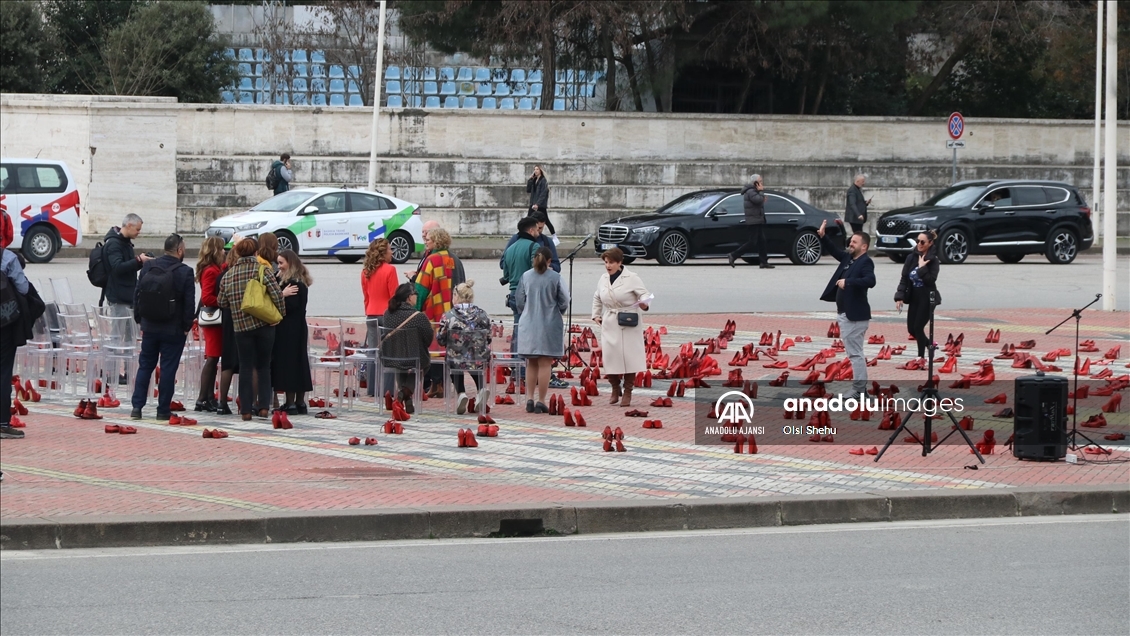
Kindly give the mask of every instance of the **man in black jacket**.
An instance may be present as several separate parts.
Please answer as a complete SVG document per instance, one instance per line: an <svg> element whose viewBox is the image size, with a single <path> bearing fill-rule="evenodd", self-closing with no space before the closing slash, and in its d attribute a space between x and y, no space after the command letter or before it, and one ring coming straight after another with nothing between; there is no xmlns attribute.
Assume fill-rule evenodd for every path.
<svg viewBox="0 0 1130 636"><path fill-rule="evenodd" d="M728 261L730 266L734 268L736 259L742 256L756 243L758 247L759 259L759 266L763 269L771 269L776 267L768 263L765 233L765 219L764 206L765 198L762 177L757 174L750 176L750 181L742 190L744 217L743 223L747 233L745 242L739 248L729 255Z"/></svg>
<svg viewBox="0 0 1130 636"><path fill-rule="evenodd" d="M143 264L153 257L146 254L135 254L132 242L141 232L143 221L138 215L130 213L125 217L120 228L116 227L110 229L104 237L103 257L109 277L104 290L105 300L108 304L108 313L113 316L126 316L131 315L134 302L134 295L138 272L142 269Z"/></svg>
<svg viewBox="0 0 1130 636"><path fill-rule="evenodd" d="M838 261L838 266L821 296L821 300L836 303L841 337L847 357L851 361L853 374L852 394L865 392L867 387L867 369L863 346L871 315L867 294L867 290L876 286L873 260L867 254L870 243L870 236L863 232L857 232L852 235L846 252L836 245L825 236L827 222L823 221L818 231L825 251Z"/></svg>
<svg viewBox="0 0 1130 636"><path fill-rule="evenodd" d="M857 174L853 180L853 184L847 191L846 199L845 222L849 223L854 233L862 232L867 219L867 209L872 199L864 199L862 188L865 184L866 180L866 175L862 174Z"/></svg>
<svg viewBox="0 0 1130 636"><path fill-rule="evenodd" d="M157 418L167 420L171 415L170 407L181 357L195 315L195 289L193 269L182 263L185 250L184 241L178 234L172 234L165 240L163 256L147 261L142 269L136 289L134 303L134 314L141 327L142 339L138 371L132 401L131 419L140 419L147 400L151 376L159 361L161 374L158 390Z"/></svg>

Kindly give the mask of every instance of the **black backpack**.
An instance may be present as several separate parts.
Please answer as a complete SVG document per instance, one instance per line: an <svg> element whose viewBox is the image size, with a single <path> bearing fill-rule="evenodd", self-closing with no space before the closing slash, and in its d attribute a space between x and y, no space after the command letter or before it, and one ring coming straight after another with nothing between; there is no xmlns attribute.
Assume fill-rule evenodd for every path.
<svg viewBox="0 0 1130 636"><path fill-rule="evenodd" d="M96 287L103 288L108 284L109 278L109 274L107 266L104 259L104 242L98 242L91 251L88 258L88 267L87 274L89 282Z"/></svg>
<svg viewBox="0 0 1130 636"><path fill-rule="evenodd" d="M5 272L0 271L0 327L7 327L18 320L20 316L19 305L19 301L17 297L18 292ZM6 334L5 338L10 337L10 334Z"/></svg>
<svg viewBox="0 0 1130 636"><path fill-rule="evenodd" d="M175 289L173 271L159 266L152 266L138 282L138 314L143 318L156 322L168 322L177 317L177 297Z"/></svg>
<svg viewBox="0 0 1130 636"><path fill-rule="evenodd" d="M280 177L278 168L276 165L272 165L266 177L265 184L268 190L273 190L278 186Z"/></svg>

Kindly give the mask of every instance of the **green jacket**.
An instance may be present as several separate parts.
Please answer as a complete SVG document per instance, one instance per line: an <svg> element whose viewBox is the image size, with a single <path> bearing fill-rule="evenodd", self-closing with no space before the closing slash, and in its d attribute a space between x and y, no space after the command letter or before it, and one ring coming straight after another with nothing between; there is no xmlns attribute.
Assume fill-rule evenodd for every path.
<svg viewBox="0 0 1130 636"><path fill-rule="evenodd" d="M541 245L528 234L518 233L518 240L508 247L504 253L502 267L504 274L503 278L508 281L511 294L515 291L522 275L532 267L533 256Z"/></svg>

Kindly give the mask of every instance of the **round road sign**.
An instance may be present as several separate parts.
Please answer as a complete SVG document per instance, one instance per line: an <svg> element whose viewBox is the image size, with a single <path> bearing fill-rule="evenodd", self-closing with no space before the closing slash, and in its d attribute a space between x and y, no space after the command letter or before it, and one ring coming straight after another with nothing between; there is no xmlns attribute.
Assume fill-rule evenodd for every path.
<svg viewBox="0 0 1130 636"><path fill-rule="evenodd" d="M960 138L964 131L964 120L962 114L955 112L949 116L947 126L949 136L955 140Z"/></svg>

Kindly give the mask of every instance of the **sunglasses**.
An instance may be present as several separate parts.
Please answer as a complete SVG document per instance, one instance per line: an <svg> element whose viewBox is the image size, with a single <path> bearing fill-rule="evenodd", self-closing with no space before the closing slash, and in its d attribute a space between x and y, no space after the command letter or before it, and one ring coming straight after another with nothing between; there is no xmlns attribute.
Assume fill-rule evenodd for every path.
<svg viewBox="0 0 1130 636"><path fill-rule="evenodd" d="M917 244L920 245L924 245L928 243L928 241L922 240L917 240Z"/></svg>

